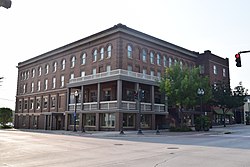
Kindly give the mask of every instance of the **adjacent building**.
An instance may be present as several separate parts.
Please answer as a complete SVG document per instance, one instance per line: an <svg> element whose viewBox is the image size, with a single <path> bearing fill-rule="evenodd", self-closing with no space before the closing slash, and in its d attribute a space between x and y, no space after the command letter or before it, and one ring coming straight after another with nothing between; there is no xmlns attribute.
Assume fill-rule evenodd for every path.
<svg viewBox="0 0 250 167"><path fill-rule="evenodd" d="M217 80L227 80L229 83L229 69L228 58L224 59L213 54L209 51L200 54L178 46L154 37L130 28L122 24L118 24L108 29L51 51L22 62L18 63L18 73L15 118L15 128L24 128L54 130L72 130L74 123L74 114L76 111L76 126L77 130L107 130L138 129L140 121L142 129L154 129L167 126L168 113L168 109L165 95L160 92L157 81L163 76L166 68L171 66L178 62L183 66L190 68L196 66L200 66L201 74L209 76L211 83L216 83ZM138 89L145 91L145 97L139 106L135 98L134 94ZM75 91L79 94L76 100ZM140 106L142 113L137 112Z"/></svg>

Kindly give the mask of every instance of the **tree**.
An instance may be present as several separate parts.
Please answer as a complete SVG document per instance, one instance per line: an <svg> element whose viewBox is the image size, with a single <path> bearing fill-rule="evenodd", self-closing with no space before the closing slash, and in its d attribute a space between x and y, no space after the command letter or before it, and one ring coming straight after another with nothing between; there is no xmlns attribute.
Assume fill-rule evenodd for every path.
<svg viewBox="0 0 250 167"><path fill-rule="evenodd" d="M202 88L205 92L204 96L201 98L203 98L203 102L206 103L211 97L211 86L210 88L208 77L202 77L199 73L199 68L193 68L191 69L187 68L183 68L177 62L177 64L171 67L166 69L166 73L164 77L160 82L160 88L161 92L165 92L168 97L168 103L172 106L178 108L181 114L181 127L183 124L183 118L182 114L183 110L193 109L198 103L199 105L199 99L197 93L198 88Z"/></svg>
<svg viewBox="0 0 250 167"><path fill-rule="evenodd" d="M223 81L219 81L219 82L213 85L212 92L213 95L212 102L213 105L222 109L223 113L223 117L224 127L226 127L226 113L232 109L235 108L239 107L244 105L245 100L244 100L247 94L247 90L243 87L241 82L240 81L239 85L235 87L233 91L231 90L230 85L229 83Z"/></svg>
<svg viewBox="0 0 250 167"><path fill-rule="evenodd" d="M8 122L12 122L12 110L9 108L0 108L0 125L1 123L3 127L6 126L6 125Z"/></svg>

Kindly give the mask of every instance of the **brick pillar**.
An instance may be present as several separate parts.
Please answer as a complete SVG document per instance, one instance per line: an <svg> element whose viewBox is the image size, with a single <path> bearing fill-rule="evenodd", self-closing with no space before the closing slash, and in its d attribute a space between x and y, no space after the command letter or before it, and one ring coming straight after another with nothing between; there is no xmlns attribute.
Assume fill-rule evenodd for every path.
<svg viewBox="0 0 250 167"><path fill-rule="evenodd" d="M67 132L68 130L68 113L65 113L65 128L64 128Z"/></svg>
<svg viewBox="0 0 250 167"><path fill-rule="evenodd" d="M100 130L100 114L98 113L96 113L96 125L95 130L98 131Z"/></svg>
<svg viewBox="0 0 250 167"><path fill-rule="evenodd" d="M155 130L157 125L156 124L156 118L155 114L152 114L152 118L151 122L152 120L151 125L152 123L151 128L153 130Z"/></svg>

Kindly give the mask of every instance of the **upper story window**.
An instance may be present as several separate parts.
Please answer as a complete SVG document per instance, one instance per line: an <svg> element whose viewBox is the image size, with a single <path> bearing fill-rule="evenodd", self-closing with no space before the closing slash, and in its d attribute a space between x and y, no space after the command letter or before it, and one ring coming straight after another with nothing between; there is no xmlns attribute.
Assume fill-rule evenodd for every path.
<svg viewBox="0 0 250 167"><path fill-rule="evenodd" d="M32 72L31 77L34 78L35 76L35 69L32 69Z"/></svg>
<svg viewBox="0 0 250 167"><path fill-rule="evenodd" d="M61 70L65 70L66 62L66 60L64 58L61 63Z"/></svg>
<svg viewBox="0 0 250 167"><path fill-rule="evenodd" d="M54 62L53 65L53 72L56 72L57 68L57 62Z"/></svg>
<svg viewBox="0 0 250 167"><path fill-rule="evenodd" d="M86 64L86 53L83 53L81 59L81 64L84 65Z"/></svg>
<svg viewBox="0 0 250 167"><path fill-rule="evenodd" d="M62 75L61 78L61 85L59 86L64 87L64 75Z"/></svg>
<svg viewBox="0 0 250 167"><path fill-rule="evenodd" d="M40 91L41 89L41 82L39 80L37 83L37 91Z"/></svg>
<svg viewBox="0 0 250 167"><path fill-rule="evenodd" d="M44 90L47 90L48 88L48 79L45 79L44 84Z"/></svg>
<svg viewBox="0 0 250 167"><path fill-rule="evenodd" d="M96 68L93 68L92 73L94 75L96 75Z"/></svg>
<svg viewBox="0 0 250 167"><path fill-rule="evenodd" d="M40 66L38 69L38 76L41 76L42 68Z"/></svg>
<svg viewBox="0 0 250 167"><path fill-rule="evenodd" d="M223 77L226 77L226 70L227 69L223 68Z"/></svg>
<svg viewBox="0 0 250 167"><path fill-rule="evenodd" d="M55 89L56 87L56 78L54 76L52 79L52 89Z"/></svg>
<svg viewBox="0 0 250 167"><path fill-rule="evenodd" d="M152 76L154 76L154 71L152 69L150 72L151 77Z"/></svg>
<svg viewBox="0 0 250 167"><path fill-rule="evenodd" d="M142 58L143 62L146 62L147 60L147 53L145 49L142 49Z"/></svg>
<svg viewBox="0 0 250 167"><path fill-rule="evenodd" d="M96 62L97 60L97 50L96 48L93 52L93 62Z"/></svg>
<svg viewBox="0 0 250 167"><path fill-rule="evenodd" d="M74 79L74 73L71 73L70 75L70 79Z"/></svg>
<svg viewBox="0 0 250 167"><path fill-rule="evenodd" d="M30 72L28 70L27 73L27 79L29 79Z"/></svg>
<svg viewBox="0 0 250 167"><path fill-rule="evenodd" d="M104 58L104 50L103 46L100 50L100 60L103 60Z"/></svg>
<svg viewBox="0 0 250 167"><path fill-rule="evenodd" d="M172 65L172 58L169 57L169 67L173 66Z"/></svg>
<svg viewBox="0 0 250 167"><path fill-rule="evenodd" d="M215 65L213 65L213 71L216 76L217 74L217 66Z"/></svg>
<svg viewBox="0 0 250 167"><path fill-rule="evenodd" d="M204 74L205 70L205 69L204 65L199 65L200 73L200 74Z"/></svg>
<svg viewBox="0 0 250 167"><path fill-rule="evenodd" d="M27 93L26 92L26 84L24 84L23 87L23 94Z"/></svg>
<svg viewBox="0 0 250 167"><path fill-rule="evenodd" d="M154 56L153 52L150 52L150 63L153 64L154 64Z"/></svg>
<svg viewBox="0 0 250 167"><path fill-rule="evenodd" d="M108 45L107 52L107 58L110 58L111 56L111 49L112 51L111 45Z"/></svg>
<svg viewBox="0 0 250 167"><path fill-rule="evenodd" d="M74 55L71 59L71 68L74 68L76 63L76 57Z"/></svg>
<svg viewBox="0 0 250 167"><path fill-rule="evenodd" d="M86 71L81 71L81 77L84 77L86 75L85 72Z"/></svg>
<svg viewBox="0 0 250 167"><path fill-rule="evenodd" d="M182 71L183 67L183 63L184 62L180 61L180 68Z"/></svg>
<svg viewBox="0 0 250 167"><path fill-rule="evenodd" d="M49 65L47 63L45 66L45 74L48 74L49 70Z"/></svg>
<svg viewBox="0 0 250 167"><path fill-rule="evenodd" d="M34 82L32 82L31 85L31 92L34 92Z"/></svg>
<svg viewBox="0 0 250 167"><path fill-rule="evenodd" d="M128 70L128 71L132 71L132 66L130 65L127 66Z"/></svg>
<svg viewBox="0 0 250 167"><path fill-rule="evenodd" d="M132 49L131 45L128 45L127 48L127 52L128 58L132 58Z"/></svg>
<svg viewBox="0 0 250 167"><path fill-rule="evenodd" d="M178 61L177 59L174 59L174 65L177 65Z"/></svg>
<svg viewBox="0 0 250 167"><path fill-rule="evenodd" d="M111 71L111 66L109 65L106 66L106 71L109 72Z"/></svg>
<svg viewBox="0 0 250 167"><path fill-rule="evenodd" d="M166 56L163 56L163 64L165 68L167 65L167 60Z"/></svg>
<svg viewBox="0 0 250 167"><path fill-rule="evenodd" d="M157 53L157 65L160 65L161 63L161 57L159 53Z"/></svg>

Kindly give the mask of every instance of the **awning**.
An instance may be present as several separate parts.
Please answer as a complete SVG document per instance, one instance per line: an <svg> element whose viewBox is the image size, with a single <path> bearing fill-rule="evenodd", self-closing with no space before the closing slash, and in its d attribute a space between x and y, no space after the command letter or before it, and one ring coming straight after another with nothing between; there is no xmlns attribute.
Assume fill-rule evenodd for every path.
<svg viewBox="0 0 250 167"><path fill-rule="evenodd" d="M219 115L223 115L223 110L221 109L213 109L215 113ZM230 110L228 111L224 114L229 115L233 116L235 114Z"/></svg>

